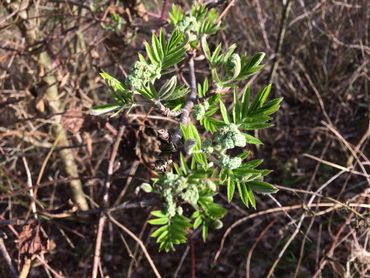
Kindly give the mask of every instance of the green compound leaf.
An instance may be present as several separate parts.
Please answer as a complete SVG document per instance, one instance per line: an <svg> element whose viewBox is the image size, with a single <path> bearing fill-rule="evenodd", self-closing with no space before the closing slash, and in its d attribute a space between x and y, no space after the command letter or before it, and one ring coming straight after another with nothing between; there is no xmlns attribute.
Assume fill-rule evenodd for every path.
<svg viewBox="0 0 370 278"><path fill-rule="evenodd" d="M256 204L254 196L252 191L248 185L245 185L246 189L248 195L247 196L250 204L251 204L254 209L256 209Z"/></svg>
<svg viewBox="0 0 370 278"><path fill-rule="evenodd" d="M189 171L189 168L186 162L184 155L181 152L180 155L180 159L181 169L184 174L184 175L188 175Z"/></svg>
<svg viewBox="0 0 370 278"><path fill-rule="evenodd" d="M115 91L120 92L124 92L127 90L123 83L118 80L110 75L106 72L101 72L100 75L102 77L109 87L110 87Z"/></svg>
<svg viewBox="0 0 370 278"><path fill-rule="evenodd" d="M156 238L156 242L160 244L160 251L164 250L167 252L175 250L174 245L185 243L187 241L187 237L188 229L192 226L189 219L187 217L177 214L175 214L172 218L167 215L161 216L164 215L160 212L156 211L151 214L155 216L158 215L161 217L153 219L147 221L151 224L156 225L163 225L155 230L150 236Z"/></svg>
<svg viewBox="0 0 370 278"><path fill-rule="evenodd" d="M158 38L154 33L152 36L151 45L147 42L145 42L145 46L146 52L149 58L150 62L158 68L162 70L166 69L175 65L182 61L184 59L186 50L185 47L185 43L183 35L176 28L172 33L168 41L165 40L164 34L161 28Z"/></svg>
<svg viewBox="0 0 370 278"><path fill-rule="evenodd" d="M230 119L229 121L228 113L226 107L222 101L220 101L220 108L223 119L226 124L230 124Z"/></svg>
<svg viewBox="0 0 370 278"><path fill-rule="evenodd" d="M263 144L259 139L253 136L248 134L244 134L244 135L246 139L247 143L252 144L258 145Z"/></svg>
<svg viewBox="0 0 370 278"><path fill-rule="evenodd" d="M247 115L249 116L255 113L258 108L262 107L262 106L265 102L271 90L271 84L270 84L267 86L259 92L253 101L248 110L248 111Z"/></svg>
<svg viewBox="0 0 370 278"><path fill-rule="evenodd" d="M250 87L246 85L243 91L242 98L241 108L242 106L241 114L241 118L243 119L247 117L247 115L249 107L250 89Z"/></svg>
<svg viewBox="0 0 370 278"><path fill-rule="evenodd" d="M256 181L251 181L246 184L250 187L251 191L252 190L259 193L275 193L279 190L271 184L267 183L267 182L255 180Z"/></svg>
<svg viewBox="0 0 370 278"><path fill-rule="evenodd" d="M176 75L174 76L165 82L161 88L158 93L158 100L168 100L171 96L176 88L177 83L177 79Z"/></svg>
<svg viewBox="0 0 370 278"><path fill-rule="evenodd" d="M105 105L94 106L96 107L92 108L91 113L96 116L97 116L111 112L117 111L117 110L121 108L121 106L114 104L107 104Z"/></svg>
<svg viewBox="0 0 370 278"><path fill-rule="evenodd" d="M230 203L233 198L235 189L235 183L229 175L228 179L227 188L227 194L228 202Z"/></svg>
<svg viewBox="0 0 370 278"><path fill-rule="evenodd" d="M179 22L183 19L185 15L182 10L182 9L179 5L175 5L173 4L170 11L169 16L170 23L174 26L178 25Z"/></svg>
<svg viewBox="0 0 370 278"><path fill-rule="evenodd" d="M237 182L237 186L240 197L245 206L249 208L249 198L250 198L247 190L245 184L241 184L240 182Z"/></svg>
<svg viewBox="0 0 370 278"><path fill-rule="evenodd" d="M241 59L243 60L242 62L243 66L241 70L241 72L238 78L238 80L242 80L251 75L258 72L262 67L260 64L265 56L265 53L261 52L260 53L256 53L253 57L248 59L245 56Z"/></svg>
<svg viewBox="0 0 370 278"><path fill-rule="evenodd" d="M162 62L162 69L166 69L175 65L182 61L185 57L185 53L186 51L185 47L185 43L183 35L176 29L172 32L170 38L166 44L164 52L164 58Z"/></svg>
<svg viewBox="0 0 370 278"><path fill-rule="evenodd" d="M200 44L209 66L209 72L196 72L198 80L204 79L202 83L197 84L198 94L194 104L192 118L197 124L180 125L184 140L180 141L172 157L175 162L169 162L169 167L152 179L153 183L143 183L140 188L148 193L158 194L163 202L162 210L152 211L152 217L148 222L156 228L151 235L159 245L159 249L168 252L174 250L176 245L186 242L189 229L201 229L202 238L205 242L210 228L215 230L223 226L221 220L227 210L213 200L219 193L217 185L226 185L228 203L232 202L236 189L246 207L256 207L255 193L273 193L278 190L272 185L263 181L264 176L270 174L269 170L257 168L263 160L246 161L250 156L246 144L263 144L259 139L247 133L248 130L254 130L271 126L272 115L280 108L281 98L268 100L271 89L271 85L264 87L253 99L248 85L239 94L238 90L242 81L261 70L264 53L258 53L251 57L237 53L235 44L224 50L221 44L208 44L207 37L219 30L220 23L216 9L208 10L206 6L199 4L194 4L190 13L185 13L179 6L173 5L168 20L174 27L172 32L166 34L163 28L157 34L153 33L149 42L145 42L146 55L138 54L138 60L131 68L130 74L124 83L104 72L100 74L107 84L114 101L110 104L95 107L92 111L97 115L112 112L119 113L130 104L134 108L139 105L146 112L147 104L176 111L185 105L185 95L189 93L189 85L178 77L183 73L188 78L182 66L174 69L186 56L186 50L190 57L194 52L198 57ZM229 103L222 89L233 90L233 102L228 112L225 103ZM133 93L142 95L137 95L133 99Z"/></svg>
<svg viewBox="0 0 370 278"><path fill-rule="evenodd" d="M232 110L233 120L234 123L240 123L241 119L241 111L240 102L239 102L236 89L234 89L233 96L233 106Z"/></svg>
<svg viewBox="0 0 370 278"><path fill-rule="evenodd" d="M150 82L148 85L144 86L140 89L138 91L141 95L150 100L157 99L158 97L158 93L153 84Z"/></svg>
<svg viewBox="0 0 370 278"><path fill-rule="evenodd" d="M122 109L127 105L132 103L132 92L128 90L126 86L122 82L103 71L100 75L108 86L110 94L113 99L115 103L111 104L96 106L91 111L93 115L100 115L111 112L118 111L118 112Z"/></svg>

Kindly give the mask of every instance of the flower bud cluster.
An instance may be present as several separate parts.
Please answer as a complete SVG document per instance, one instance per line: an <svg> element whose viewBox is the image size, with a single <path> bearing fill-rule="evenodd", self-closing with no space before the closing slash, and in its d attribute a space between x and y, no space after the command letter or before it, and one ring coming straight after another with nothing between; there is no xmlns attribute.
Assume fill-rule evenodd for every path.
<svg viewBox="0 0 370 278"><path fill-rule="evenodd" d="M225 154L221 154L221 158L220 162L222 167L232 170L238 168L242 163L242 159L239 157L230 157L230 156Z"/></svg>
<svg viewBox="0 0 370 278"><path fill-rule="evenodd" d="M180 197L185 201L191 204L196 205L198 201L199 197L199 192L197 186L198 185L193 184L189 184L188 188L184 192L180 193Z"/></svg>
<svg viewBox="0 0 370 278"><path fill-rule="evenodd" d="M177 26L180 32L185 33L188 37L188 41L191 42L195 40L196 40L196 34L198 27L198 23L196 18L192 16L188 16L190 17L185 17L179 22Z"/></svg>
<svg viewBox="0 0 370 278"><path fill-rule="evenodd" d="M206 139L203 144L203 149L206 153L210 153L210 154L214 152L214 147L212 145L212 141L210 139Z"/></svg>
<svg viewBox="0 0 370 278"><path fill-rule="evenodd" d="M128 82L130 86L134 89L140 89L144 86L143 85L153 80L153 79L157 79L161 76L160 72L160 68L159 68L154 65L148 64L147 63L140 61L136 61L138 62L135 62L131 69L131 73L128 77Z"/></svg>
<svg viewBox="0 0 370 278"><path fill-rule="evenodd" d="M189 183L186 178L170 172L167 172L162 180L161 179L162 194L166 201L167 205L167 210L170 216L174 216L180 210L176 203L176 197L180 197L183 200L190 203L195 205L199 198L199 193L197 185Z"/></svg>
<svg viewBox="0 0 370 278"><path fill-rule="evenodd" d="M245 137L239 130L237 125L236 125L232 123L220 129L215 135L215 141L223 150L232 149L235 147L245 147L247 142Z"/></svg>
<svg viewBox="0 0 370 278"><path fill-rule="evenodd" d="M201 104L197 104L199 105L194 106L193 110L193 114L196 120L198 120L198 121L202 119L205 115L206 111L203 105Z"/></svg>
<svg viewBox="0 0 370 278"><path fill-rule="evenodd" d="M195 17L191 16L186 16L188 17L185 17L179 22L177 26L180 32L184 33L187 31L192 30L190 31L196 30L197 25L197 21Z"/></svg>
<svg viewBox="0 0 370 278"><path fill-rule="evenodd" d="M200 120L204 117L206 112L209 108L209 104L208 101L206 101L202 104L199 104L195 106L194 106L193 110L193 114L196 120Z"/></svg>

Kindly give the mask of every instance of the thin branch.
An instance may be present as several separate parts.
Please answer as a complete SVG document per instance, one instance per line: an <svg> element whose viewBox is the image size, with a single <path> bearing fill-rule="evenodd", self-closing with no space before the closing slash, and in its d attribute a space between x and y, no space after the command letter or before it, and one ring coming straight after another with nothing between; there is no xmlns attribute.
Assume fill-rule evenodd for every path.
<svg viewBox="0 0 370 278"><path fill-rule="evenodd" d="M284 41L287 25L287 21L291 7L291 6L293 2L292 0L288 0L284 6L283 8L282 15L278 37L275 49L275 55L274 60L269 76L270 84L273 80L279 63L280 55Z"/></svg>
<svg viewBox="0 0 370 278"><path fill-rule="evenodd" d="M0 238L0 251L8 267L12 278L14 278L18 277L18 274L15 267L14 266L11 258L8 252L4 243L4 242L3 238Z"/></svg>
<svg viewBox="0 0 370 278"><path fill-rule="evenodd" d="M197 98L197 91L196 80L194 62L194 56L192 55L189 60L190 83L190 87L191 91L187 98L187 100L183 109L182 108L182 113L180 119L180 124L184 124L185 125L190 121L190 117L191 111ZM180 128L178 128L178 129L174 135L172 136L172 140L175 145L177 145L182 136Z"/></svg>
<svg viewBox="0 0 370 278"><path fill-rule="evenodd" d="M249 215L245 217L241 218L232 224L225 232L221 241L220 246L215 256L214 261L216 263L222 251L227 237L235 228L251 219L265 215L277 213L286 213L284 212L300 209L309 209L317 207L330 207L334 209L346 208L355 214L361 219L365 220L363 216L355 211L353 208L360 207L370 209L370 205L364 204L353 204L355 203L346 204L338 201L334 199L315 192L309 192L305 190L295 189L285 187L281 186L276 186L278 189L309 194L332 201L332 203L322 203L314 204L310 203L306 204L298 205L287 206L269 209L257 212ZM333 181L333 178L323 185L325 186L329 183ZM314 216L316 212L312 212ZM297 226L299 229L300 227L298 224ZM338 172L341 174L344 172ZM321 188L317 192L323 189Z"/></svg>
<svg viewBox="0 0 370 278"><path fill-rule="evenodd" d="M230 2L221 14L218 19L217 22L221 22L222 20L226 15L231 8L231 7L235 5L236 0L231 0Z"/></svg>
<svg viewBox="0 0 370 278"><path fill-rule="evenodd" d="M109 203L109 191L111 184L114 167L114 165L118 151L119 146L125 129L125 125L121 125L121 126L118 132L117 137L112 149L111 156L109 162L106 180L104 190L103 199L103 203L105 207L108 207Z"/></svg>
<svg viewBox="0 0 370 278"><path fill-rule="evenodd" d="M264 236L275 223L277 221L275 220L271 222L262 230L262 231L254 242L248 253L246 261L246 278L250 278L250 264L253 252L257 245L261 240Z"/></svg>
<svg viewBox="0 0 370 278"><path fill-rule="evenodd" d="M22 159L26 170L27 178L27 184L29 188L29 190L31 201L31 208L33 215L36 220L38 219L37 212L37 210L35 200L34 192L32 188L33 187L32 182L32 178L28 165L27 161L23 155Z"/></svg>
<svg viewBox="0 0 370 278"><path fill-rule="evenodd" d="M109 162L104 190L103 195L103 207L106 208L109 206L109 191L111 184L114 166L115 161L118 151L119 146L125 129L125 125L121 125L119 130L115 141L113 146ZM100 262L101 247L102 243L103 234L107 218L105 214L101 214L98 225L98 229L96 239L95 249L93 263L92 278L96 278L98 273L98 269Z"/></svg>
<svg viewBox="0 0 370 278"><path fill-rule="evenodd" d="M140 239L126 227L119 222L114 218L112 217L110 213L107 213L107 216L112 223L113 223L121 229L131 237L138 243L141 248L151 267L157 278L160 278L161 276L156 267L147 250L144 244L141 239Z"/></svg>

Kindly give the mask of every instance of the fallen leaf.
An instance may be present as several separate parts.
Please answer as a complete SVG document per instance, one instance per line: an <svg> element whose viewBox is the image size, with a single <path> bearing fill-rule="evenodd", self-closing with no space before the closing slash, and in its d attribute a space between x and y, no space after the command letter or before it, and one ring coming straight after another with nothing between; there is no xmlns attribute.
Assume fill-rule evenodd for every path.
<svg viewBox="0 0 370 278"><path fill-rule="evenodd" d="M77 108L71 108L65 112L63 115L61 121L62 126L66 129L73 133L78 133L81 128L84 122L84 119L83 114L81 110Z"/></svg>

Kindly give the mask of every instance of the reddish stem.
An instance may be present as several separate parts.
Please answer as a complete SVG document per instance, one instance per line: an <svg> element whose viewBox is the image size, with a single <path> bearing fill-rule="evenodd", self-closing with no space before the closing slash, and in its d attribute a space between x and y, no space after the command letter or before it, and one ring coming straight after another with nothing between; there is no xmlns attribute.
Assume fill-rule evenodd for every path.
<svg viewBox="0 0 370 278"><path fill-rule="evenodd" d="M190 277L195 278L196 278L196 265L195 261L196 263L195 252L195 246L193 237L191 237L191 258L192 266L191 264L192 276Z"/></svg>

